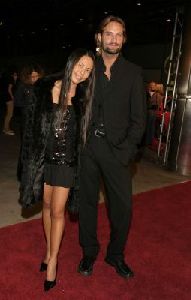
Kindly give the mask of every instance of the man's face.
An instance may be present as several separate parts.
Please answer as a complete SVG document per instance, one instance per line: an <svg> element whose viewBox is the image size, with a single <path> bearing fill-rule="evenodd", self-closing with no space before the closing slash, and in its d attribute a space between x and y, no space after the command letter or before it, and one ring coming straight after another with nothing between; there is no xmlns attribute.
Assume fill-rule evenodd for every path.
<svg viewBox="0 0 191 300"><path fill-rule="evenodd" d="M148 90L151 92L157 91L156 90L156 83L154 82L150 82L148 86Z"/></svg>
<svg viewBox="0 0 191 300"><path fill-rule="evenodd" d="M98 38L100 42L101 46L101 49L105 52L109 54L117 54L121 51L122 47L124 41L123 28L121 24L115 21L112 21L104 27L104 31L102 33L98 34Z"/></svg>

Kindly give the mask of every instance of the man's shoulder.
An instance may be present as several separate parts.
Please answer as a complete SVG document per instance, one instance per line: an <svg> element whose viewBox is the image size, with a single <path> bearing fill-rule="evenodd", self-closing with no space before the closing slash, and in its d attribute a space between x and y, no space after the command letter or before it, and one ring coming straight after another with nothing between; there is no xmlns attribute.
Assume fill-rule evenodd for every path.
<svg viewBox="0 0 191 300"><path fill-rule="evenodd" d="M132 62L125 58L123 58L124 67L128 69L128 71L131 70L131 72L140 73L142 69L141 66L138 65Z"/></svg>

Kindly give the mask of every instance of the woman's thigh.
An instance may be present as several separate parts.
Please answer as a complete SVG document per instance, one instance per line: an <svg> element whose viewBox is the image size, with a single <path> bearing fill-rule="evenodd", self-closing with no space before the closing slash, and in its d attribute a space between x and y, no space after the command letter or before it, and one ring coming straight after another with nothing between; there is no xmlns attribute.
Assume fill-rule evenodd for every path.
<svg viewBox="0 0 191 300"><path fill-rule="evenodd" d="M53 186L47 185L49 184L44 183L44 193L43 200L44 206L49 207L50 207L51 203L52 196L53 192Z"/></svg>
<svg viewBox="0 0 191 300"><path fill-rule="evenodd" d="M69 190L71 189L67 188L58 186L54 186L53 188L51 200L51 209L54 215L56 215L64 212L66 203L68 198Z"/></svg>

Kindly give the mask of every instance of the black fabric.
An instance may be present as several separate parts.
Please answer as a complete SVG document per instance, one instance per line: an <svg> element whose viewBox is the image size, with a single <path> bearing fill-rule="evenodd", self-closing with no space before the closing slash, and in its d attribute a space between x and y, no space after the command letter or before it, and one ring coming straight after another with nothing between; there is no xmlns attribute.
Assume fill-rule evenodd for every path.
<svg viewBox="0 0 191 300"><path fill-rule="evenodd" d="M111 150L106 138L100 138L92 135L86 148L82 154L81 159L80 182L80 205L79 209L80 225L80 243L83 249L84 255L91 256L96 256L99 250L99 244L96 231L97 227L97 207L101 177L103 178L107 201L108 201L108 212L111 224L111 231L110 242L107 251L108 256L116 256L122 258L129 226L131 214L131 204L132 182L130 168L121 164L111 151Z"/></svg>
<svg viewBox="0 0 191 300"><path fill-rule="evenodd" d="M59 108L58 104L53 103L53 107L51 127L49 132L45 154L45 160L44 181L48 184L52 186L73 187L74 185L75 168L74 165L76 165L76 151L75 147L76 139L76 117L75 112L72 105L69 105L66 110L61 126L58 130L55 127L54 121L56 117L56 114Z"/></svg>
<svg viewBox="0 0 191 300"><path fill-rule="evenodd" d="M52 113L53 107L51 91L55 82L56 78L49 77L40 80L28 91L27 105L25 108L25 125L23 131L23 135L19 161L20 171L20 202L23 207L29 207L42 200L43 193L44 173L44 168L45 152L51 124L52 120ZM78 119L77 123L80 124L81 114L81 103L76 97L73 102L75 113L78 114ZM79 136L76 140L76 148L80 140ZM80 135L80 129L76 134Z"/></svg>
<svg viewBox="0 0 191 300"><path fill-rule="evenodd" d="M23 108L23 107L28 105L28 101L30 92L30 89L32 86L28 84L26 84L20 81L17 86L15 90L14 99L14 105L15 107L19 107Z"/></svg>
<svg viewBox="0 0 191 300"><path fill-rule="evenodd" d="M78 215L79 211L80 203L80 187L79 174L77 173L74 179L74 187L71 188L69 194L67 204L67 208L70 214L74 215Z"/></svg>
<svg viewBox="0 0 191 300"><path fill-rule="evenodd" d="M104 124L107 137L108 140L111 145L113 153L124 165L128 165L130 160L134 158L137 151L137 147L140 143L145 129L146 115L146 102L142 76L141 72L141 68L126 60L120 55L111 68L111 77L108 81L104 73L105 69L102 57L98 57L96 61L96 76L95 95L93 105L93 111L92 126L95 126L96 121L99 119L99 103L102 103L103 108Z"/></svg>
<svg viewBox="0 0 191 300"><path fill-rule="evenodd" d="M43 186L44 162L44 157L47 139L50 127L51 121L52 104L51 95L51 91L46 81L39 81L34 87L30 87L28 91L27 106L24 107L25 122L23 130L23 135L21 143L21 147L20 156L19 160L21 168L20 173L20 202L24 208L32 205L37 202L42 200ZM52 84L49 86L53 86L53 82Z"/></svg>
<svg viewBox="0 0 191 300"><path fill-rule="evenodd" d="M76 145L77 123L77 119L73 105L68 105L65 112L62 121L58 129L55 123L56 115L59 109L59 105L54 103L53 104L52 121L50 130L48 138L45 156L45 162L56 165L60 165L64 164L68 166L74 166L76 163Z"/></svg>
<svg viewBox="0 0 191 300"><path fill-rule="evenodd" d="M54 186L59 186L69 188L74 186L75 168L73 167L69 167L65 165L60 165L46 164L45 162L44 175L44 182L49 185Z"/></svg>
<svg viewBox="0 0 191 300"><path fill-rule="evenodd" d="M99 250L99 243L97 237L97 206L98 202L101 178L103 179L108 207L108 214L110 219L111 227L110 241L107 250L107 256L122 259L129 228L131 217L132 182L130 170L130 163L135 156L138 144L140 143L145 129L146 109L146 103L144 95L143 82L141 74L141 69L137 66L127 61L120 55L111 68L111 76L109 81L105 75L105 68L102 57L98 57L96 64L96 74L95 95L93 105L93 117L88 136L88 140L85 148L82 152L81 159L80 182L80 202L79 215L80 243L83 249L84 255L91 256L96 256ZM99 137L95 136L95 126L99 120L99 107L101 103L105 133L105 137Z"/></svg>
<svg viewBox="0 0 191 300"><path fill-rule="evenodd" d="M78 150L77 161L76 170L74 178L74 186L70 189L67 203L67 207L70 214L77 215L79 214L80 198L80 179L81 161L81 155L80 157L82 147L80 143L78 145Z"/></svg>

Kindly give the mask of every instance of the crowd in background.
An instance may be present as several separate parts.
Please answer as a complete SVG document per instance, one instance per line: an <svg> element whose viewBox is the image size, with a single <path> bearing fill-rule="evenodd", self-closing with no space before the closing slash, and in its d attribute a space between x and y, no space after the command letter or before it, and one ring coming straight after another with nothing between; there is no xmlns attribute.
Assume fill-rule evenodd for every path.
<svg viewBox="0 0 191 300"><path fill-rule="evenodd" d="M15 135L15 130L17 127L22 136L22 129L24 125L24 119L25 109L27 105L27 96L28 90L39 78L43 76L43 71L42 67L35 63L33 63L25 66L19 71L14 67L10 70L1 73L0 78L0 111L1 127L1 131L6 135L12 136Z"/></svg>

